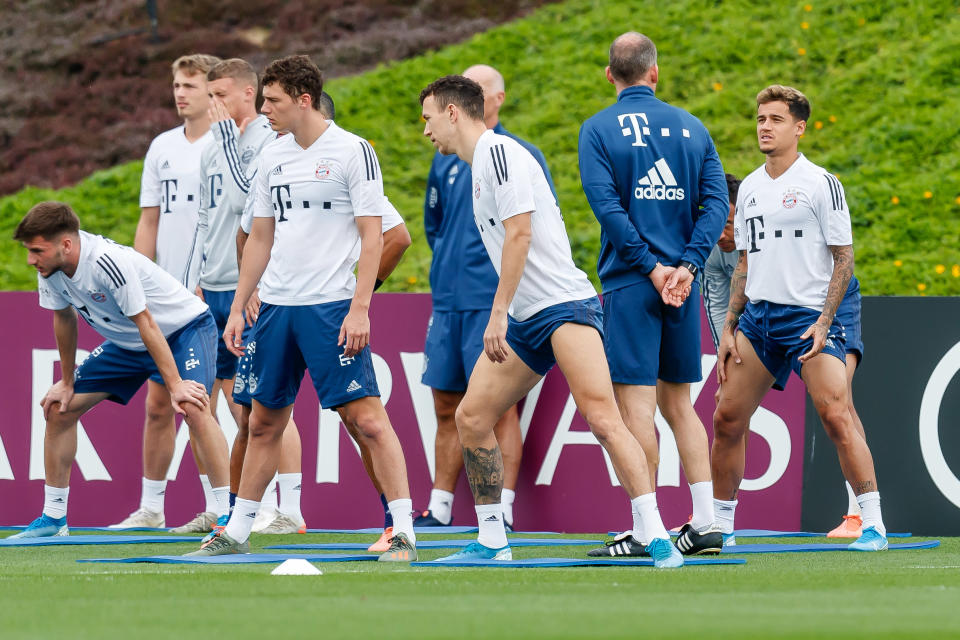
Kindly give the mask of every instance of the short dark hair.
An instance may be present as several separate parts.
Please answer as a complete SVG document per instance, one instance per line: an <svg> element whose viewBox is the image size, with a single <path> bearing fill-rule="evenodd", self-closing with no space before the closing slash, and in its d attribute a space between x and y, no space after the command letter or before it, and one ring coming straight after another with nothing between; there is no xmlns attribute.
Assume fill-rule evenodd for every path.
<svg viewBox="0 0 960 640"><path fill-rule="evenodd" d="M293 55L273 61L264 71L262 85L279 84L283 91L295 100L307 93L311 98L313 109L320 110L320 99L323 87L323 78L321 70L312 61L307 55Z"/></svg>
<svg viewBox="0 0 960 640"><path fill-rule="evenodd" d="M435 101L443 109L449 104L454 104L459 108L470 118L474 120L484 120L484 100L482 87L476 82L461 75L449 75L438 79L422 90L419 98L421 106L427 97L433 96Z"/></svg>
<svg viewBox="0 0 960 640"><path fill-rule="evenodd" d="M331 120L335 120L335 105L333 99L327 92L323 91L320 96L318 103L320 106L319 110Z"/></svg>
<svg viewBox="0 0 960 640"><path fill-rule="evenodd" d="M640 33L631 31L618 36L611 45L609 52L609 66L613 78L625 84L633 84L641 80L657 62L657 51L652 39Z"/></svg>
<svg viewBox="0 0 960 640"><path fill-rule="evenodd" d="M772 102L780 101L786 104L791 115L797 120L801 120L805 121L809 119L811 112L811 107L808 99L803 93L792 87L781 85L771 85L762 90L757 96L757 104L758 106Z"/></svg>
<svg viewBox="0 0 960 640"><path fill-rule="evenodd" d="M740 184L742 181L732 174L726 173L725 175L728 191L730 203L735 204L736 202Z"/></svg>
<svg viewBox="0 0 960 640"><path fill-rule="evenodd" d="M35 205L30 209L17 226L13 236L14 241L27 242L38 236L40 236L49 241L65 233L75 234L79 232L80 226L79 218L69 205L61 202L51 201L45 201Z"/></svg>

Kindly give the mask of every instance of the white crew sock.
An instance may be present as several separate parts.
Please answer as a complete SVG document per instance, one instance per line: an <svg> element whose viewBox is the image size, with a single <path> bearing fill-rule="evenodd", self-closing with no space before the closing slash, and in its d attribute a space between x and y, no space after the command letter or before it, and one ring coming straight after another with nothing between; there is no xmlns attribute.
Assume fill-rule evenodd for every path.
<svg viewBox="0 0 960 640"><path fill-rule="evenodd" d="M298 524L303 522L301 510L301 499L302 473L286 473L277 475L277 481L279 488L280 497L279 504L279 511L293 520Z"/></svg>
<svg viewBox="0 0 960 640"><path fill-rule="evenodd" d="M649 542L649 540L645 538L646 534L644 528L643 520L641 516L634 507L632 499L629 506L632 518L632 535L636 541L646 546Z"/></svg>
<svg viewBox="0 0 960 640"><path fill-rule="evenodd" d="M671 539L663 524L657 505L655 491L635 497L631 501L632 510L638 514L643 528L639 531L634 531L633 535L636 540L650 543L654 538Z"/></svg>
<svg viewBox="0 0 960 640"><path fill-rule="evenodd" d="M414 531L412 515L412 500L409 498L400 498L388 502L388 509L393 519L393 534L404 533L412 544L416 544L416 537Z"/></svg>
<svg viewBox="0 0 960 640"><path fill-rule="evenodd" d="M454 499L454 494L446 490L432 489L428 508L432 513L433 517L445 524L450 524L452 516L452 507Z"/></svg>
<svg viewBox="0 0 960 640"><path fill-rule="evenodd" d="M714 524L715 519L714 515L713 488L712 481L705 481L694 483L689 485L692 497L693 511L693 516L690 522L692 528L699 532L703 532Z"/></svg>
<svg viewBox="0 0 960 640"><path fill-rule="evenodd" d="M165 491L167 480L152 480L142 477L142 491L140 505L141 508L156 513L162 514L164 511L164 505Z"/></svg>
<svg viewBox="0 0 960 640"><path fill-rule="evenodd" d="M715 523L723 534L732 534L734 531L734 524L735 510L738 504L737 500L728 501L713 499Z"/></svg>
<svg viewBox="0 0 960 640"><path fill-rule="evenodd" d="M66 517L69 487L63 488L54 487L44 484L44 491L45 499L42 513L53 519L59 519Z"/></svg>
<svg viewBox="0 0 960 640"><path fill-rule="evenodd" d="M863 529L873 526L881 535L886 536L886 530L882 520L880 501L880 495L878 491L874 491L858 495L857 500L862 513Z"/></svg>
<svg viewBox="0 0 960 640"><path fill-rule="evenodd" d="M269 482L262 497L261 504L261 511L265 512L269 510L272 512L278 512L278 499L277 497L278 473Z"/></svg>
<svg viewBox="0 0 960 640"><path fill-rule="evenodd" d="M210 481L208 475L201 475L199 476L203 491L205 500L205 512L218 513L217 508L217 501L216 497L213 493L213 489Z"/></svg>
<svg viewBox="0 0 960 640"><path fill-rule="evenodd" d="M257 512L260 506L259 502L243 499L238 497L235 502L234 509L229 521L225 529L225 533L231 538L239 543L243 543L249 539L254 520Z"/></svg>
<svg viewBox="0 0 960 640"><path fill-rule="evenodd" d="M503 522L503 512L501 503L494 504L475 505L479 528L478 541L482 545L494 549L499 549L508 545Z"/></svg>
<svg viewBox="0 0 960 640"><path fill-rule="evenodd" d="M211 490L214 500L214 508L213 512L219 517L230 514L229 493L229 484L222 487L212 488Z"/></svg>
<svg viewBox="0 0 960 640"><path fill-rule="evenodd" d="M860 506L858 502L857 497L848 481L844 483L848 496L848 506L847 515L862 515Z"/></svg>
<svg viewBox="0 0 960 640"><path fill-rule="evenodd" d="M505 524L509 524L512 528L514 520L513 506L515 499L515 491L505 488L501 490L501 503Z"/></svg>

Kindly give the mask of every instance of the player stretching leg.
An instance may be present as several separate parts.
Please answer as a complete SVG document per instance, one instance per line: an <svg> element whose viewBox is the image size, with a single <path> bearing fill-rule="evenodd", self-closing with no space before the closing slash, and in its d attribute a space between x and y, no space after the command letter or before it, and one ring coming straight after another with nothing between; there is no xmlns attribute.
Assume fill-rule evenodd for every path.
<svg viewBox="0 0 960 640"><path fill-rule="evenodd" d="M62 379L51 387L42 400L46 426L44 449L45 471L45 499L42 515L16 537L38 537L68 534L66 515L70 473L77 447L77 420L88 410L106 398L125 405L151 375L161 375L175 411L184 415L199 456L217 487L227 485L227 455L225 438L209 410L209 395L214 377L216 326L207 306L155 263L130 248L80 230L79 218L67 204L45 201L34 206L20 222L13 237L28 249L28 263L37 269L41 307L54 310L54 330L62 366ZM105 339L75 371L78 313Z"/></svg>
<svg viewBox="0 0 960 640"><path fill-rule="evenodd" d="M888 548L872 456L863 436L856 430L849 406L843 327L834 315L852 277L854 265L850 216L840 180L798 153L798 142L811 112L806 96L792 88L774 84L758 94L757 131L760 151L767 155L766 163L748 176L741 184L736 203L735 238L740 257L731 284L730 303L718 353L718 376L722 385L715 415L712 469L717 523L725 538L733 534L737 493L744 473L746 436L750 418L771 386L782 389L792 369L801 376L827 432L836 447L844 476L853 488L863 515L863 533L849 548L861 551L878 551Z"/></svg>
<svg viewBox="0 0 960 640"><path fill-rule="evenodd" d="M323 82L320 70L306 56L292 56L272 62L265 72L262 110L275 130L291 132L263 149L253 188L254 221L245 248L238 286L224 338L237 355L242 355L243 308L259 281L262 305L254 339L246 348L252 353L247 383L253 401L247 447L236 505L226 529L193 554L218 555L247 551L252 521L267 485L278 467L281 440L305 369L309 369L322 406L337 408L351 403L359 435L371 450L376 476L383 487L395 522L391 549L379 558L386 561L409 561L417 558L403 451L380 402L369 347L369 308L381 253L383 188L377 158L370 144L324 118L318 107Z"/></svg>
<svg viewBox="0 0 960 640"><path fill-rule="evenodd" d="M489 130L483 120L483 90L478 84L462 76L446 76L421 91L422 114L426 122L424 133L441 153L455 153L472 166L474 214L483 242L500 277L484 339L484 353L477 360L456 417L467 475L473 493L479 525L478 541L445 559L513 559L506 536L500 502L503 479L503 460L492 428L506 409L514 405L557 363L564 372L577 406L610 458L645 531L633 532L638 539L649 541L648 550L657 567L680 567L684 561L662 524L641 446L626 428L618 412L602 343L602 312L594 290L586 275L574 265L560 212L540 165L517 141Z"/></svg>

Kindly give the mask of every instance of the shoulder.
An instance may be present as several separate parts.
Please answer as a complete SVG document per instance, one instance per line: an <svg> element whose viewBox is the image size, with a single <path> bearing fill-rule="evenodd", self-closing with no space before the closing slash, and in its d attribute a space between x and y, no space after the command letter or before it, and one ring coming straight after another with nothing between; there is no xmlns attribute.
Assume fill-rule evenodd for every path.
<svg viewBox="0 0 960 640"><path fill-rule="evenodd" d="M181 138L185 139L183 125L179 125L156 136L151 143L151 147L157 146L158 147L171 145L177 142Z"/></svg>
<svg viewBox="0 0 960 640"><path fill-rule="evenodd" d="M764 170L764 165L761 165L754 170L741 182L740 189L741 193L745 188L749 189L754 187L756 182L760 179Z"/></svg>

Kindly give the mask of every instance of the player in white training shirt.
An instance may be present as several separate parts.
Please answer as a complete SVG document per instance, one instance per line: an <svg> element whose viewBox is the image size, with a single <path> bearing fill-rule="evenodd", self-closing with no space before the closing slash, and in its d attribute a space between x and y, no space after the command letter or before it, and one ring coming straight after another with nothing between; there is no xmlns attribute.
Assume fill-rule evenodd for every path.
<svg viewBox="0 0 960 640"><path fill-rule="evenodd" d="M757 132L760 149L767 161L742 182L736 201L735 239L740 258L731 283L729 308L718 351L718 376L722 384L714 421L712 466L716 521L728 544L734 529L734 513L744 469L746 441L750 418L771 386L782 390L792 369L802 378L828 434L836 446L844 476L853 488L863 514L863 533L849 548L861 551L878 551L888 548L872 456L863 435L858 432L848 407L844 328L834 315L846 292L854 267L851 225L845 194L839 179L798 153L798 143L810 114L810 103L800 91L775 84L758 93Z"/></svg>
<svg viewBox="0 0 960 640"><path fill-rule="evenodd" d="M368 311L381 252L381 214L383 195L379 164L370 144L325 119L317 107L322 88L322 72L305 56L292 56L272 62L265 71L262 110L275 130L290 132L262 150L253 190L254 221L244 251L239 283L223 339L240 356L244 347L252 358L246 384L253 401L249 439L235 508L226 529L193 554L218 555L244 551L263 492L278 467L281 436L287 424L305 369L309 370L322 407L352 406L359 432L372 453L376 473L390 502L395 528L390 550L380 560L407 561L417 558L405 464L388 464L392 460L402 460L402 449L381 404L372 365ZM259 281L262 304L253 340L242 345L243 308ZM356 261L355 246L360 245L360 257Z"/></svg>
<svg viewBox="0 0 960 640"><path fill-rule="evenodd" d="M175 411L184 414L198 451L218 485L227 481L226 442L210 411L208 394L213 382L216 327L206 305L150 260L130 248L80 230L79 219L67 204L46 201L33 207L19 224L13 237L28 249L28 263L37 269L41 307L54 310L54 330L62 366L62 379L48 390L42 402L46 423L45 443L45 500L42 515L16 537L38 537L68 534L66 512L70 471L76 454L77 418L105 398L126 404L150 375L161 375ZM106 339L75 371L77 340L77 311L89 325ZM222 494L222 508L227 509L226 493Z"/></svg>
<svg viewBox="0 0 960 640"><path fill-rule="evenodd" d="M602 342L602 312L595 292L586 275L575 266L560 211L538 162L513 139L488 130L483 120L483 91L479 84L462 76L445 76L425 88L420 95L426 134L442 154L455 153L472 167L474 218L500 280L484 337L484 353L478 358L456 416L466 471L474 496L479 527L478 541L445 560L484 559L512 560L505 533L501 504L503 461L493 428L502 413L522 398L557 363L565 374L578 407L607 453L646 530L634 532L637 539L651 541L647 549L658 567L682 567L683 559L662 524L642 449L624 425L616 405Z"/></svg>
<svg viewBox="0 0 960 640"><path fill-rule="evenodd" d="M136 229L134 248L157 263L186 286L200 203L199 161L203 148L211 141L206 73L220 59L203 53L179 57L172 65L173 91L178 115L183 118L184 124L157 136L151 144L144 162L140 195L141 216ZM143 442L144 462L140 508L113 527L166 527L164 512L166 477L174 452L176 429L169 397L159 377L155 376L148 381ZM209 480L199 463L208 510L213 510L218 503Z"/></svg>

